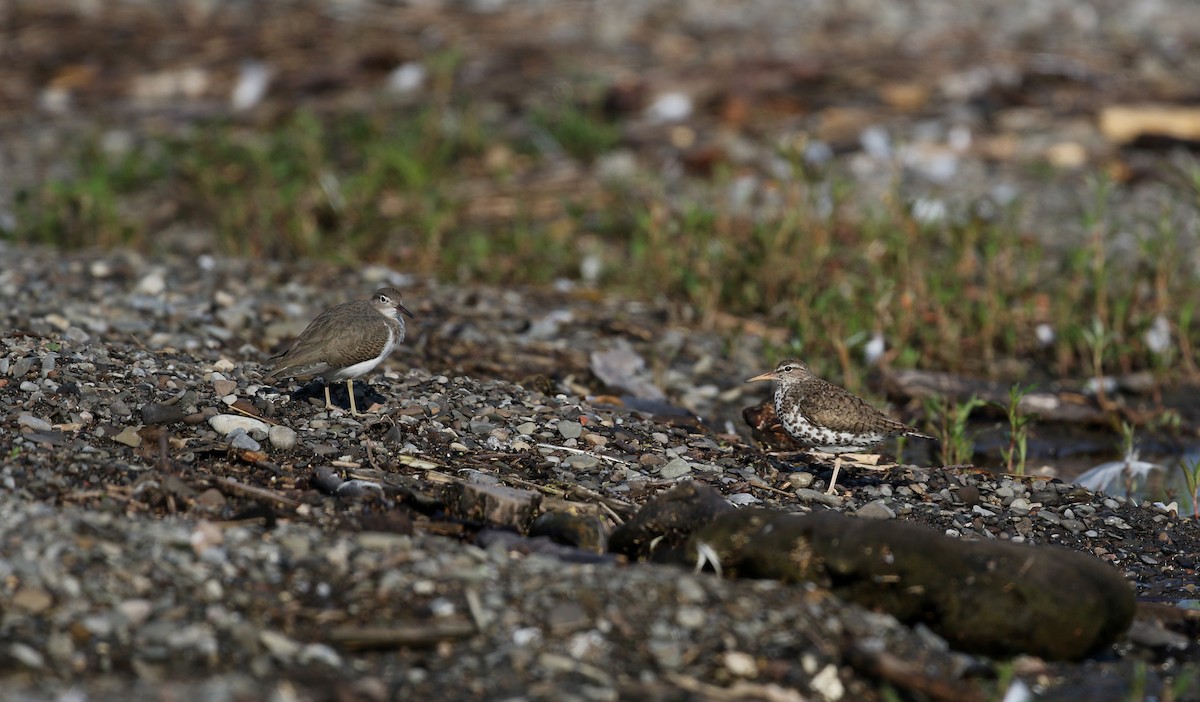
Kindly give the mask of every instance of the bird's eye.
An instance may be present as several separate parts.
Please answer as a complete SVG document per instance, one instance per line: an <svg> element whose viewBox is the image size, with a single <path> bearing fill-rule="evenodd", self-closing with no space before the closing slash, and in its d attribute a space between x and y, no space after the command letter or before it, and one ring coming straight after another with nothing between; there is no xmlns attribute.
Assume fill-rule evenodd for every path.
<svg viewBox="0 0 1200 702"><path fill-rule="evenodd" d="M795 366L790 364L785 366L784 365L783 371L786 372L791 372L795 370Z"/></svg>

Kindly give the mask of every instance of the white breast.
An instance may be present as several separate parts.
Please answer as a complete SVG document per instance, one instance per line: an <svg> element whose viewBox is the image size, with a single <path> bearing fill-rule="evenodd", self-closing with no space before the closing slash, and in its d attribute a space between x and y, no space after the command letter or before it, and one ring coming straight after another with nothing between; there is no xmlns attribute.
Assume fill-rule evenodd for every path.
<svg viewBox="0 0 1200 702"><path fill-rule="evenodd" d="M333 370L325 376L327 380L342 380L356 378L368 373L380 364L399 344L394 328L389 323L388 328L388 339L381 352L377 357L343 368Z"/></svg>

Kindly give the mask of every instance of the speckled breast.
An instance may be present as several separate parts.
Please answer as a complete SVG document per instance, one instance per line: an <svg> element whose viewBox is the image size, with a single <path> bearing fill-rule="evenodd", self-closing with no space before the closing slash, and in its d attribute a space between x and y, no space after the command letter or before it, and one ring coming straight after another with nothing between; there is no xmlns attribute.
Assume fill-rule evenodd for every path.
<svg viewBox="0 0 1200 702"><path fill-rule="evenodd" d="M882 442L887 437L875 432L863 434L832 430L815 424L798 412L786 412L777 404L777 413L785 430L797 441L808 446L830 453L859 451L866 450Z"/></svg>

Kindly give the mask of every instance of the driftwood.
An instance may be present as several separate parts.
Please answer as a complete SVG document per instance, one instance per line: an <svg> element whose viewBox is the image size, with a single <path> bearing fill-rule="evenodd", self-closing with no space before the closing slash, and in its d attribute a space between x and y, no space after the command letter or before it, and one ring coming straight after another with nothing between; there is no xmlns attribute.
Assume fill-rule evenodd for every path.
<svg viewBox="0 0 1200 702"><path fill-rule="evenodd" d="M959 650L1003 656L1025 653L1057 660L1076 660L1118 639L1129 627L1136 609L1133 589L1119 572L1094 557L1060 547L952 539L919 524L861 519L830 511L799 514L754 507L731 511L714 488L694 482L682 484L643 507L637 516L612 533L610 549L630 557L690 565L709 564L725 576L817 583L845 600L889 613L905 623L924 623ZM906 674L881 658L869 663L900 677Z"/></svg>
<svg viewBox="0 0 1200 702"><path fill-rule="evenodd" d="M1133 589L1119 572L1094 557L1060 547L952 539L922 525L855 518L830 511L801 515L774 510L749 508L722 515L693 535L689 550L737 577L770 578L790 582L815 582L847 600L889 613L906 623L924 623L959 650L1001 656L1025 653L1055 660L1077 660L1111 643L1129 628L1136 608Z"/></svg>
<svg viewBox="0 0 1200 702"><path fill-rule="evenodd" d="M445 503L449 513L463 520L512 529L520 533L527 533L528 528L538 514L541 503L541 495L535 492L496 485L489 485L456 480L444 487L441 492L441 498Z"/></svg>

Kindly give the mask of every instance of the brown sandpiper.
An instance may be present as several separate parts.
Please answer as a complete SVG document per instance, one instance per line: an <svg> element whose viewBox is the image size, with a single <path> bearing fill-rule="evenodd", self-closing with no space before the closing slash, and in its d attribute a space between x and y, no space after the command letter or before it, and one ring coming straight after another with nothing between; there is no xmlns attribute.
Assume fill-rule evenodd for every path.
<svg viewBox="0 0 1200 702"><path fill-rule="evenodd" d="M380 364L405 338L405 324L400 312L412 318L411 312L401 304L401 292L391 286L377 289L369 299L346 302L330 307L313 319L287 350L272 357L274 368L264 379L319 375L323 377L327 410L333 409L329 386L330 381L346 379L351 412L355 416L366 416L356 409L352 380L368 373Z"/></svg>
<svg viewBox="0 0 1200 702"><path fill-rule="evenodd" d="M750 378L746 382L775 380L774 406L781 424L788 435L803 445L835 456L833 473L826 494L833 494L841 462L841 454L861 452L872 448L890 437L907 436L934 440L934 438L884 414L846 389L817 377L803 361L789 359L779 363L775 370Z"/></svg>

